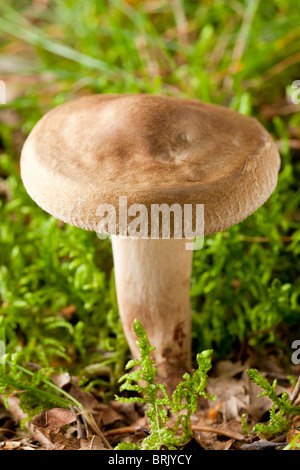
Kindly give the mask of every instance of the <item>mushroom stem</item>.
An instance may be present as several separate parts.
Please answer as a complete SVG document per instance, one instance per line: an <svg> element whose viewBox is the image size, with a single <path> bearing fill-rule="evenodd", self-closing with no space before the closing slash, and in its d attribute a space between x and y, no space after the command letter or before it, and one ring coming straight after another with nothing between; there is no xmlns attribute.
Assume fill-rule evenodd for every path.
<svg viewBox="0 0 300 470"><path fill-rule="evenodd" d="M186 239L122 239L118 237L112 237L112 242L117 295L120 314L125 334L132 353L134 357L139 357L139 350L136 344L136 338L133 332L133 322L136 317L141 322L147 333L151 344L157 348L153 353L158 369L158 376L166 383L171 376L175 385L185 372L191 369L191 319L189 291L193 251L185 249Z"/></svg>

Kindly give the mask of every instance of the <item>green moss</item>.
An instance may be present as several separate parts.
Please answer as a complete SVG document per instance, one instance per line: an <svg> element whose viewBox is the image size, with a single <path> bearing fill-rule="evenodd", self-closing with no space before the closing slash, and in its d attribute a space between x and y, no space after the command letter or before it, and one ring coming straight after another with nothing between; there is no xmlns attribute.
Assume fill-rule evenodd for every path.
<svg viewBox="0 0 300 470"><path fill-rule="evenodd" d="M290 138L299 139L300 113L282 114L280 110L293 81L298 78L298 65L283 66L283 60L298 53L300 46L298 30L300 18L298 5L293 0L260 2L250 23L246 11L249 2L206 2L182 1L188 36L178 27L179 18L170 1L156 6L152 12L147 2L97 1L74 2L70 0L54 0L49 8L34 9L28 0L8 0L0 6L0 39L4 64L14 50L14 76L22 91L5 108L16 113L20 120L12 125L4 120L0 125L1 142L0 173L10 188L11 198L0 197L0 339L5 341L8 353L17 353L19 364L34 362L43 367L54 367L79 375L80 384L106 397L121 373L128 353L119 320L114 288L111 248L108 240L100 241L95 234L60 224L38 207L27 195L21 183L18 166L19 155L16 132L27 134L47 110L82 93L159 93L200 99L223 105L258 118L281 144L282 166L278 186L267 203L243 222L222 233L207 237L203 249L194 253L191 293L193 313L193 352L213 348L218 358L232 353L251 335L250 344L261 347L279 340L275 328L279 323L284 330L292 327L299 338L300 286L299 152L290 148ZM291 337L286 337L280 344L289 360ZM232 58L238 40L245 43L237 62ZM23 80L28 73L40 78L33 83ZM72 316L63 313L70 305L74 306Z"/></svg>

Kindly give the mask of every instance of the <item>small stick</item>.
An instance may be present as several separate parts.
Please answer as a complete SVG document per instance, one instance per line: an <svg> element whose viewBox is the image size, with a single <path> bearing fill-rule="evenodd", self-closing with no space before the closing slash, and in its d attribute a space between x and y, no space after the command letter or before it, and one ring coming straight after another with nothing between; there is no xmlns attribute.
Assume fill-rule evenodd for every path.
<svg viewBox="0 0 300 470"><path fill-rule="evenodd" d="M278 442L276 443L262 439L260 440L249 444L245 444L241 446L241 450L260 450L274 448L278 447L282 447L286 445L286 442Z"/></svg>
<svg viewBox="0 0 300 470"><path fill-rule="evenodd" d="M9 432L11 432L9 433L15 434L15 431L7 428L2 428L1 426L0 431L1 432L6 432L4 433Z"/></svg>
<svg viewBox="0 0 300 470"><path fill-rule="evenodd" d="M94 433L100 437L104 445L107 449L112 449L111 445L110 444L107 440L104 434L96 423L92 415L91 414L87 414L87 421Z"/></svg>
<svg viewBox="0 0 300 470"><path fill-rule="evenodd" d="M81 422L79 416L78 412L77 411L72 404L69 404L69 407L74 414L76 415L76 419L78 434L77 438L80 439L84 439L84 435Z"/></svg>
<svg viewBox="0 0 300 470"><path fill-rule="evenodd" d="M141 427L137 426L128 426L126 427L118 428L109 430L105 432L104 433L105 436L111 436L129 434L133 434L137 432L142 431Z"/></svg>
<svg viewBox="0 0 300 470"><path fill-rule="evenodd" d="M83 412L82 414L80 414L82 420L85 428L86 435L86 439L90 438L89 437L89 435L88 424L86 419Z"/></svg>
<svg viewBox="0 0 300 470"><path fill-rule="evenodd" d="M96 424L92 415L91 414L87 414L88 420L86 418L80 410L77 411L70 403L70 408L76 415L76 420L78 428L78 438L84 439L84 435L80 418L80 416L82 420L85 427L86 435L87 440L89 437L88 424L90 425L94 433L100 437L104 445L107 449L112 449L112 448L109 443L100 429Z"/></svg>
<svg viewBox="0 0 300 470"><path fill-rule="evenodd" d="M286 444L286 438L288 434L288 432L286 432L282 434L270 440L272 441L269 442L274 442L276 443L281 442L285 442ZM299 425L298 427L294 428L295 430L299 431L300 429Z"/></svg>
<svg viewBox="0 0 300 470"><path fill-rule="evenodd" d="M76 411L77 415L78 416L80 417L83 424L85 428L86 438L87 439L89 438L89 434L88 425L86 418L83 411L76 407Z"/></svg>
<svg viewBox="0 0 300 470"><path fill-rule="evenodd" d="M291 395L290 400L293 405L296 400L299 394L300 390L300 375L299 375L296 385Z"/></svg>
<svg viewBox="0 0 300 470"><path fill-rule="evenodd" d="M95 435L94 435L91 440L90 446L90 450L92 450L93 446L94 438L95 440Z"/></svg>
<svg viewBox="0 0 300 470"><path fill-rule="evenodd" d="M240 441L244 440L244 436L241 434L227 429L221 428L216 428L211 426L193 425L192 426L192 430L195 431L209 432L225 436L231 438L235 440L240 440Z"/></svg>
<svg viewBox="0 0 300 470"><path fill-rule="evenodd" d="M213 433L231 438L235 440L244 440L244 436L240 434L230 430L222 428L216 428L211 426L193 425L192 427L192 431L201 432L209 432ZM111 436L127 434L132 434L137 432L142 431L140 427L133 426L123 427L124 428L113 429L105 432L105 436ZM171 429L171 426L166 426Z"/></svg>

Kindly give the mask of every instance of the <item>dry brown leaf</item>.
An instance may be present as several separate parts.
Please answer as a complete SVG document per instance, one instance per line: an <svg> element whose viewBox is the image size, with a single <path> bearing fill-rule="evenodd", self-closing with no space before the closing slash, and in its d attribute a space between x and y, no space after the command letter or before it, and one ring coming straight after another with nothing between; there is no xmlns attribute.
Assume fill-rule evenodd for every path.
<svg viewBox="0 0 300 470"><path fill-rule="evenodd" d="M37 447L29 444L26 444L21 441L4 441L0 443L0 450L35 450L36 448Z"/></svg>
<svg viewBox="0 0 300 470"><path fill-rule="evenodd" d="M92 440L87 440L81 439L80 442L80 450L107 450L103 444L103 443L100 437L98 436L94 436L90 439Z"/></svg>
<svg viewBox="0 0 300 470"><path fill-rule="evenodd" d="M245 371L246 367L246 364L242 364L242 362L241 361L233 362L229 360L224 360L219 362L216 366L216 373L217 377L228 377L232 378Z"/></svg>
<svg viewBox="0 0 300 470"><path fill-rule="evenodd" d="M54 450L79 450L80 448L80 440L74 437L68 438L68 439L64 437L62 433L59 433L55 438L51 446L49 446L49 449Z"/></svg>
<svg viewBox="0 0 300 470"><path fill-rule="evenodd" d="M236 418L246 411L247 411L249 403L249 398L245 381L241 378L239 379L231 378L226 375L216 378L212 378L209 380L207 389L208 393L216 396L218 406L222 414L224 423L225 422Z"/></svg>
<svg viewBox="0 0 300 470"><path fill-rule="evenodd" d="M26 419L27 415L21 410L20 406L20 402L18 397L12 395L8 397L7 396L7 401L9 408L10 413L14 421L18 423ZM0 396L0 400L1 402L1 398ZM26 422L25 425L26 427Z"/></svg>
<svg viewBox="0 0 300 470"><path fill-rule="evenodd" d="M266 412L270 410L273 404L269 397L265 396L257 398L262 391L262 389L255 384L249 380L249 402L250 400L248 411L253 421L258 422L264 414Z"/></svg>
<svg viewBox="0 0 300 470"><path fill-rule="evenodd" d="M63 426L73 423L77 418L75 413L70 410L63 409L59 408L55 408L46 412L42 411L41 414L34 417L31 422L32 426L38 430L50 443L54 443L56 437Z"/></svg>
<svg viewBox="0 0 300 470"><path fill-rule="evenodd" d="M34 417L32 421L32 427L46 438L47 442L46 446L48 450L104 450L109 446L109 444L105 447L105 438L101 439L101 437L94 435L89 439L80 438L72 436L69 428L65 433L64 427L77 421L77 427L72 426L72 430L78 432L78 417L76 413L70 410L54 408Z"/></svg>
<svg viewBox="0 0 300 470"><path fill-rule="evenodd" d="M51 375L51 379L53 383L57 386L61 388L64 388L65 386L70 384L71 380L69 373L65 372L67 373L54 373Z"/></svg>
<svg viewBox="0 0 300 470"><path fill-rule="evenodd" d="M144 414L141 407L138 408L134 403L127 403L115 401L114 400L110 402L110 404L113 408L115 410L120 414L124 415L127 419L129 424L134 423L138 420L140 419L140 417L144 415Z"/></svg>
<svg viewBox="0 0 300 470"><path fill-rule="evenodd" d="M89 392L85 392L81 390L78 384L78 380L76 377L72 377L71 383L63 387L65 391L66 391L80 403L89 413L94 414L101 409L101 405L92 393Z"/></svg>
<svg viewBox="0 0 300 470"><path fill-rule="evenodd" d="M124 415L122 415L115 410L111 406L107 405L101 405L101 409L100 414L101 418L101 422L106 428L119 421L124 423L125 421Z"/></svg>

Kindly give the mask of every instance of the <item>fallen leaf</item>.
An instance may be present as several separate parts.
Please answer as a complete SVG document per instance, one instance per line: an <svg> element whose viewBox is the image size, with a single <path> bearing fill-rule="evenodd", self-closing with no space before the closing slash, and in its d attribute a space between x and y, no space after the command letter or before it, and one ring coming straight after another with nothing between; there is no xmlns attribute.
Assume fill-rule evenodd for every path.
<svg viewBox="0 0 300 470"><path fill-rule="evenodd" d="M101 405L100 418L101 422L106 428L109 427L115 423L119 421L120 422L125 421L125 417L119 413L110 406L108 405Z"/></svg>
<svg viewBox="0 0 300 470"><path fill-rule="evenodd" d="M56 437L63 426L73 423L77 418L75 413L70 410L59 408L56 408L46 411L42 411L41 414L34 417L31 422L32 426L35 428L46 437L50 443L54 443Z"/></svg>
<svg viewBox="0 0 300 470"><path fill-rule="evenodd" d="M65 373L54 373L51 375L51 379L54 384L59 387L63 389L65 386L70 384L71 382L71 378L68 372Z"/></svg>
<svg viewBox="0 0 300 470"><path fill-rule="evenodd" d="M87 440L81 439L80 442L80 450L107 450L103 444L103 443L100 437L98 436L94 436L90 439L92 440Z"/></svg>
<svg viewBox="0 0 300 470"><path fill-rule="evenodd" d="M259 421L264 414L269 411L273 404L272 400L268 396L258 397L259 394L262 393L262 389L252 382L251 382L249 378L249 405L248 412L250 413L251 417L255 422Z"/></svg>

